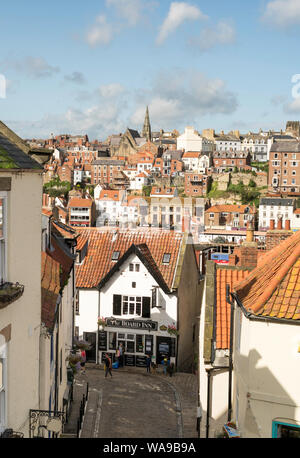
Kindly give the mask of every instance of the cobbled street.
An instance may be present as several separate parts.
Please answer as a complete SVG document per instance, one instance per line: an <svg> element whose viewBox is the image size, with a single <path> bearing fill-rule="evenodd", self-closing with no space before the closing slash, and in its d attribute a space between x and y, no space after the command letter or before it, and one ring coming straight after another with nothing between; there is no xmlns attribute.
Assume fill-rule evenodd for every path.
<svg viewBox="0 0 300 458"><path fill-rule="evenodd" d="M74 400L69 420L65 428L65 434L71 434L76 432L76 427L79 407L82 396L86 391L88 382L88 400L86 404L83 424L80 433L80 438L193 438L197 437L196 424L197 391L196 376L192 374L176 373L172 378L157 374L147 374L145 369L119 369L113 371L113 377L104 378L104 370L93 365L87 365L86 374L81 374L76 377L74 389Z"/></svg>

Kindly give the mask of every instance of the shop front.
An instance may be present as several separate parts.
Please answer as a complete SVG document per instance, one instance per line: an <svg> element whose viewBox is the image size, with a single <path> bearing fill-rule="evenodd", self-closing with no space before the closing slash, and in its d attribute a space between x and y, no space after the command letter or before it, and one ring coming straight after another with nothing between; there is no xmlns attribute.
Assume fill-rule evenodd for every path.
<svg viewBox="0 0 300 458"><path fill-rule="evenodd" d="M159 364L162 362L163 357L174 358L175 363L175 357L176 339L162 336L162 332L158 328L158 322L149 320L145 321L139 320L132 320L109 318L106 321L105 329L99 331L98 340L99 362L103 363L104 359L105 353L109 354L113 362L116 360L116 352L121 342L124 350L124 366L146 367L146 355L149 354L152 358L152 362Z"/></svg>

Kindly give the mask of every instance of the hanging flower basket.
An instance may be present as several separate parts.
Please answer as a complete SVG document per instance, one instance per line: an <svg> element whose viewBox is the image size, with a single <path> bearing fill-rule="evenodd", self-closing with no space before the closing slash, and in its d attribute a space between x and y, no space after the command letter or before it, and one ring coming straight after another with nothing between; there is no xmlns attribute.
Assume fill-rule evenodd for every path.
<svg viewBox="0 0 300 458"><path fill-rule="evenodd" d="M69 362L71 366L75 366L78 362L81 362L81 355L75 354L70 354L67 359Z"/></svg>
<svg viewBox="0 0 300 458"><path fill-rule="evenodd" d="M0 309L5 307L11 303L15 301L21 296L22 296L24 290L24 286L19 284L20 283L13 283L7 282L2 285L0 285Z"/></svg>
<svg viewBox="0 0 300 458"><path fill-rule="evenodd" d="M171 335L175 335L176 337L179 333L175 325L168 325L168 327L167 332Z"/></svg>
<svg viewBox="0 0 300 458"><path fill-rule="evenodd" d="M85 350L89 350L91 346L89 342L82 340L78 340L74 342L74 346L76 349Z"/></svg>
<svg viewBox="0 0 300 458"><path fill-rule="evenodd" d="M102 327L106 326L106 319L103 317L99 317L97 322L98 324L98 326L104 326Z"/></svg>

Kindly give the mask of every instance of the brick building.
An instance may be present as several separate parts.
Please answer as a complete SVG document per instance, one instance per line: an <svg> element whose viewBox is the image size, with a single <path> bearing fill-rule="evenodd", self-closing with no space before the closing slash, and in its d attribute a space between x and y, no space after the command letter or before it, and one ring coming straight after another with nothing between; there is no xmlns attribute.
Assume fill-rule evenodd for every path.
<svg viewBox="0 0 300 458"><path fill-rule="evenodd" d="M251 155L249 152L233 151L217 151L213 153L213 167L217 169L218 172L223 172L226 170L233 171L236 166L239 169L251 169Z"/></svg>
<svg viewBox="0 0 300 458"><path fill-rule="evenodd" d="M99 159L92 162L91 167L91 184L95 185L99 183L102 184L112 184L114 177L118 175L118 174L123 168L125 164L125 161L110 159Z"/></svg>
<svg viewBox="0 0 300 458"><path fill-rule="evenodd" d="M272 145L270 150L269 165L269 172L268 181L269 191L285 193L300 193L300 142L296 141L278 142L275 141Z"/></svg>
<svg viewBox="0 0 300 458"><path fill-rule="evenodd" d="M207 194L210 181L211 181L211 177L205 175L194 173L185 173L185 190L184 192L186 196L194 197L203 196Z"/></svg>
<svg viewBox="0 0 300 458"><path fill-rule="evenodd" d="M215 205L209 208L205 212L205 227L208 228L216 229L224 227L235 228L246 228L247 222L255 219L256 215L256 208L248 205L235 205L231 204L227 205Z"/></svg>

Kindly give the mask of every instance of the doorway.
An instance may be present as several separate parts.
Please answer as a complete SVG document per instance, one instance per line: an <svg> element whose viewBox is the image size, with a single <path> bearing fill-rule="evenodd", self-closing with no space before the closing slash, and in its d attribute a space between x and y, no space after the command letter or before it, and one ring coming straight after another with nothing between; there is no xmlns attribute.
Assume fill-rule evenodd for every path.
<svg viewBox="0 0 300 458"><path fill-rule="evenodd" d="M83 339L89 343L90 345L90 349L88 350L86 350L86 361L89 362L96 362L96 333L92 332L84 332L83 335Z"/></svg>

